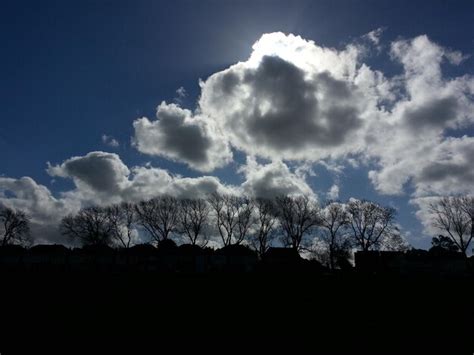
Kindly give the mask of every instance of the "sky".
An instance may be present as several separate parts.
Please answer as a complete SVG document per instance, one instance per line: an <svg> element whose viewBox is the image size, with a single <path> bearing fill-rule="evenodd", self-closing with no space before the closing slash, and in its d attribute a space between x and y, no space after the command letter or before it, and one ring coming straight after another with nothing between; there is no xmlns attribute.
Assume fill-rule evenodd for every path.
<svg viewBox="0 0 474 355"><path fill-rule="evenodd" d="M397 209L401 230L412 246L426 248L437 231L432 228L426 206L440 196L474 192L474 166L470 163L474 154L474 2L468 1L343 1L2 1L0 36L3 50L0 59L0 204L28 211L38 243L64 242L56 227L60 218L87 205L141 200L161 193L195 198L214 191L242 193L270 197L281 193L312 196L322 202L328 199L366 198Z"/></svg>

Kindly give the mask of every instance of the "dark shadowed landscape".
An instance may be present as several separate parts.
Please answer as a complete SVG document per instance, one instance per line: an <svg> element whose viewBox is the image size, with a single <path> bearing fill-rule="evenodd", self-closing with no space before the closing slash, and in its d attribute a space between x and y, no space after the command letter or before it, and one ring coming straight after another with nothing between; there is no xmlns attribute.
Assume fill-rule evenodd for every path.
<svg viewBox="0 0 474 355"><path fill-rule="evenodd" d="M2 335L5 352L10 348L16 352L25 344L16 342L19 328L45 340L38 349L53 349L58 345L50 342L54 339L71 339L89 345L96 339L101 342L140 339L151 339L167 341L172 338L208 343L214 337L249 345L255 342L273 349L279 342L285 343L298 338L298 346L314 346L317 353L338 353L353 350L372 350L387 349L388 353L406 353L406 349L436 349L446 353L470 353L472 346L472 310L455 309L461 295L466 301L472 298L472 281L458 280L408 279L353 276L336 277L307 274L280 273L276 274L245 274L183 275L131 273L123 274L111 274L43 275L2 275L2 287L13 291L2 293L2 304L9 304L2 311Z"/></svg>
<svg viewBox="0 0 474 355"><path fill-rule="evenodd" d="M146 352L148 342L177 343L179 348L189 341L196 342L196 349L204 349L218 339L227 343L238 342L239 346L260 346L271 349L297 341L293 351L313 346L316 353L343 353L349 351L363 351L367 353L406 353L407 349L423 353L430 351L453 354L469 354L472 350L472 320L474 315L469 303L474 295L474 278L469 268L454 268L450 266L466 259L453 255L419 255L413 252L356 252L356 266L342 270L331 270L317 262L297 258L290 248L271 248L263 259L257 260L256 254L246 247L232 246L213 252L189 253L185 245L165 250L149 246L140 252L99 248L68 250L68 260L57 250L24 251L22 263L6 267L4 254L0 256L2 291L0 301L2 305L2 344L6 353L23 353L31 344L16 340L26 332L38 340L35 350L59 351L63 348L53 339L61 339L88 347L103 344L132 342L136 353ZM79 262L73 255L87 256ZM199 256L206 255L206 262Z"/></svg>

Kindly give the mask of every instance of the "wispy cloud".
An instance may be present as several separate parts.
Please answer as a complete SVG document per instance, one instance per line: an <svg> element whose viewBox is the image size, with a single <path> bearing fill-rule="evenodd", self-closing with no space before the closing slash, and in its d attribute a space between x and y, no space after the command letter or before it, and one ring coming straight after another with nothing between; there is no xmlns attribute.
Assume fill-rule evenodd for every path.
<svg viewBox="0 0 474 355"><path fill-rule="evenodd" d="M111 136L104 134L103 134L101 138L102 139L102 143L108 146L116 148L120 146L120 144L118 140Z"/></svg>

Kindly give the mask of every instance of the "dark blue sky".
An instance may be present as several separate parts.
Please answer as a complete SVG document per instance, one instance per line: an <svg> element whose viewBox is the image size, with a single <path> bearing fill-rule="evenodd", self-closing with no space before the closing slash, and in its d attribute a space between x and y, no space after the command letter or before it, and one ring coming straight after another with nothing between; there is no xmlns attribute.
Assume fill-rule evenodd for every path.
<svg viewBox="0 0 474 355"><path fill-rule="evenodd" d="M30 176L56 193L73 185L65 179L50 185L51 178L45 171L47 161L55 163L96 150L113 151L101 142L102 133L110 135L121 141L120 147L114 150L128 166L139 165L149 161L158 166L186 176L201 175L183 165L141 154L129 144L133 133L132 120L144 116L153 117L156 106L163 100L172 101L177 88L184 86L189 93L182 106L194 109L199 93L198 81L237 62L248 58L253 43L264 33L279 31L297 34L322 46L339 48L370 31L383 26L387 41L427 34L433 41L468 54L474 54L474 1L468 1L254 1L7 1L1 3L0 37L2 52L0 59L0 174L11 177ZM418 234L422 228L412 215L412 207L407 206L407 197L386 197L377 195L367 178L367 170L348 169L342 178L341 199L352 196L371 198L400 206L400 222ZM225 181L235 183L243 179L232 169L245 158L237 153L237 162L214 173ZM382 54L369 62L389 75L401 69ZM331 184L329 175L323 168L315 168L320 175L318 181L309 181L313 188L324 193ZM460 67L449 68L453 75L474 72L474 62L471 58Z"/></svg>

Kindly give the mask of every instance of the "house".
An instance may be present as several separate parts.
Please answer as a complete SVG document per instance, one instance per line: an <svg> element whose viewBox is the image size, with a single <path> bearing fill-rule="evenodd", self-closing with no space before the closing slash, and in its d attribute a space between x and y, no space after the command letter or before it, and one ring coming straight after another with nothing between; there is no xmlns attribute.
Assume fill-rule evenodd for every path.
<svg viewBox="0 0 474 355"><path fill-rule="evenodd" d="M185 244L178 247L179 254L178 271L183 272L195 272L200 273L209 271L210 265L210 261L212 252L213 251L207 248L203 248L197 245Z"/></svg>
<svg viewBox="0 0 474 355"><path fill-rule="evenodd" d="M34 271L65 271L68 267L68 258L70 253L69 249L62 245L55 244L53 245L36 245L29 249L24 258L25 267L29 270Z"/></svg>
<svg viewBox="0 0 474 355"><path fill-rule="evenodd" d="M105 245L87 245L81 248L74 248L69 259L69 264L72 270L79 271L112 271L115 267L115 259L116 253L114 249Z"/></svg>
<svg viewBox="0 0 474 355"><path fill-rule="evenodd" d="M259 269L263 271L288 272L302 272L319 273L327 270L317 260L309 260L302 258L297 250L293 248L274 247L270 247L262 258Z"/></svg>
<svg viewBox="0 0 474 355"><path fill-rule="evenodd" d="M274 247L270 247L263 256L260 265L260 269L264 271L278 271L276 272L294 271L299 270L304 262L303 258L300 255L296 249L292 248Z"/></svg>
<svg viewBox="0 0 474 355"><path fill-rule="evenodd" d="M299 263L302 259L300 255L296 249L292 248L274 247L270 247L263 256L262 260L267 264L290 265L297 263Z"/></svg>
<svg viewBox="0 0 474 355"><path fill-rule="evenodd" d="M403 264L404 252L392 251L359 251L355 253L355 263L357 271L364 272L377 273L396 272L400 272L401 268Z"/></svg>
<svg viewBox="0 0 474 355"><path fill-rule="evenodd" d="M246 272L254 271L256 267L258 260L257 254L247 246L241 245L229 245L215 251L211 258L211 268L216 271Z"/></svg>
<svg viewBox="0 0 474 355"><path fill-rule="evenodd" d="M458 252L441 253L415 249L406 252L386 251L375 251L355 252L355 258L356 270L360 272L379 274L393 274L411 276L427 276L444 277L463 276L468 274L469 270L467 261L463 254Z"/></svg>
<svg viewBox="0 0 474 355"><path fill-rule="evenodd" d="M149 244L138 244L127 249L123 249L119 252L116 260L117 264L121 269L129 271L157 271L158 255L157 249L153 245Z"/></svg>
<svg viewBox="0 0 474 355"><path fill-rule="evenodd" d="M175 242L171 239L167 239L159 242L157 248L158 262L157 266L159 271L166 272L176 272L178 268L179 254L178 248Z"/></svg>
<svg viewBox="0 0 474 355"><path fill-rule="evenodd" d="M0 247L0 270L5 271L11 271L18 270L22 269L23 265L23 258L27 251L25 248L19 245L7 245Z"/></svg>

